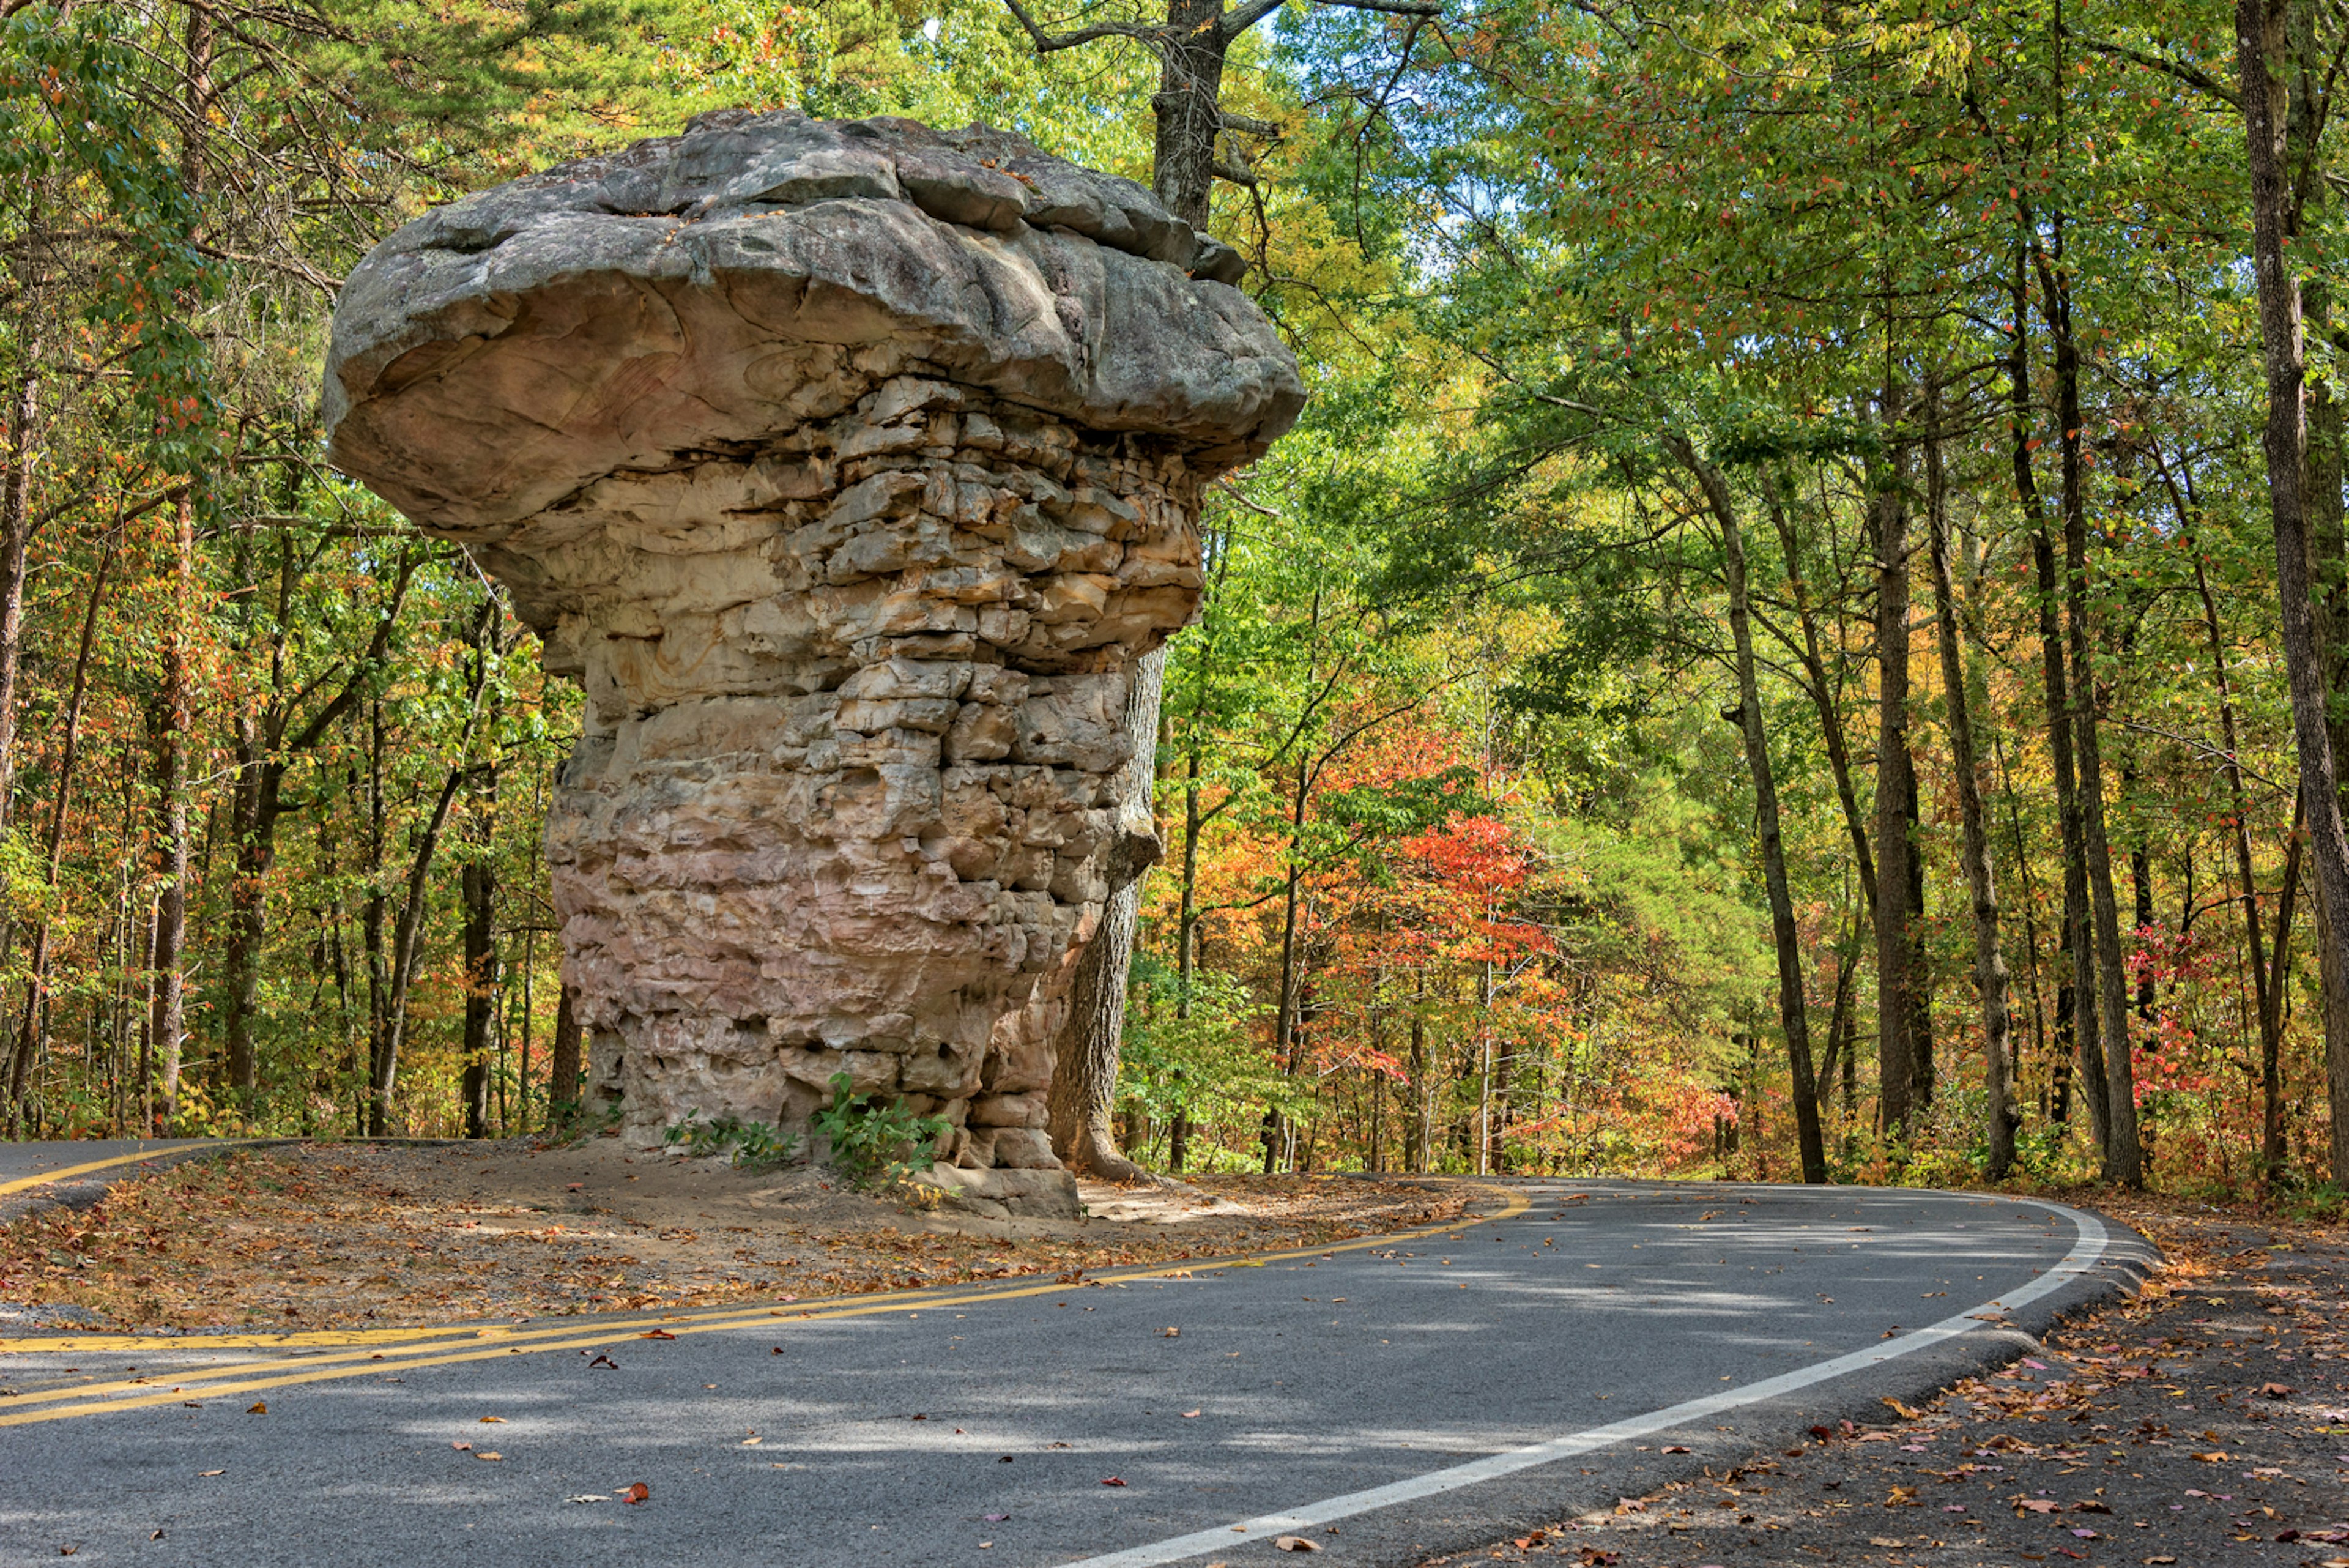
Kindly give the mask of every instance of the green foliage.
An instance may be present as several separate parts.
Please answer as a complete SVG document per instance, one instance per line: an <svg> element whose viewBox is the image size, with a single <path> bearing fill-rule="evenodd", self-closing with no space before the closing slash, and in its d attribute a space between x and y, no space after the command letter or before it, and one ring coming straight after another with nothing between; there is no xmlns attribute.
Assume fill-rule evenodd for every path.
<svg viewBox="0 0 2349 1568"><path fill-rule="evenodd" d="M692 1158L727 1158L738 1168L753 1170L770 1168L791 1162L799 1155L801 1140L797 1133L782 1132L771 1124L731 1116L709 1118L698 1112L665 1131L664 1143L681 1149Z"/></svg>
<svg viewBox="0 0 2349 1568"><path fill-rule="evenodd" d="M1284 1072L1265 1043L1260 1027L1272 1011L1240 977L1206 970L1194 974L1186 997L1178 972L1147 951L1137 951L1129 983L1118 1092L1120 1100L1162 1127L1182 1115L1201 1130L1200 1148L1211 1152L1248 1137L1268 1111L1285 1116L1307 1116L1311 1110L1313 1083ZM1224 1163L1210 1152L1206 1167Z"/></svg>
<svg viewBox="0 0 2349 1568"><path fill-rule="evenodd" d="M843 1070L832 1075L833 1101L812 1116L813 1131L824 1143L828 1161L852 1187L861 1189L892 1186L935 1165L932 1147L950 1130L944 1116L917 1115L901 1101L852 1092L852 1075Z"/></svg>

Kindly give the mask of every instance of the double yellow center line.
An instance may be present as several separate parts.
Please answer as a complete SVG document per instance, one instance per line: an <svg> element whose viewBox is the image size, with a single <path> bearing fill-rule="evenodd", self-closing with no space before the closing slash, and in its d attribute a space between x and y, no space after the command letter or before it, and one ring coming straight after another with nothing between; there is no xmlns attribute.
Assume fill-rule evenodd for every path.
<svg viewBox="0 0 2349 1568"><path fill-rule="evenodd" d="M274 1351L290 1353L221 1367L24 1391L0 1404L0 1428L178 1404L322 1381L564 1350L607 1350L657 1333L672 1337L808 1321L827 1321L1019 1301L1084 1287L1056 1280L1050 1282L974 1290L936 1287L788 1305L766 1304L657 1315L595 1319L585 1323L515 1327L460 1324L439 1327L160 1338L152 1335L79 1335L0 1339L0 1355L170 1354L183 1351ZM1490 1189L1504 1199L1498 1209L1457 1221L1330 1245L1113 1272L1092 1276L1084 1285L1110 1285L1180 1277L1221 1268L1261 1266L1412 1241L1523 1214L1530 1200L1520 1192Z"/></svg>

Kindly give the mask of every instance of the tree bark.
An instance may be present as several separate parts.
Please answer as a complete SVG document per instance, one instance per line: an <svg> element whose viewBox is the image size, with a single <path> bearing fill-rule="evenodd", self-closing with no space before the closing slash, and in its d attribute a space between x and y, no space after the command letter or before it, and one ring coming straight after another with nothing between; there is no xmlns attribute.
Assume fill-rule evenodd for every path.
<svg viewBox="0 0 2349 1568"><path fill-rule="evenodd" d="M2037 490L2031 459L2032 421L2028 358L2029 301L2023 256L2019 249L2011 289L2014 321L2008 365L2011 405L2010 446L2014 489L2032 532L2046 728L2056 794L2064 867L2064 916L2058 945L2056 1036L2067 1062L2075 1060L2090 1116L2092 1136L2100 1153L2109 1143L2108 1094L2099 1043L2093 940L2089 929L2086 860L2077 775L2073 749L2072 701L2058 610L2064 593L2044 504ZM2054 1120L2068 1120L2070 1075L2060 1071L2054 1088Z"/></svg>
<svg viewBox="0 0 2349 1568"><path fill-rule="evenodd" d="M2189 535L2196 586L2202 610L2219 707L2231 819L2230 826L2261 1044L2262 1099L2262 1161L2271 1183L2281 1172L2284 1153L2280 1066L2281 1055L2280 1020L2271 1005L2253 855L2249 825L2249 804L2239 760L2239 740L2226 649L2201 551Z"/></svg>
<svg viewBox="0 0 2349 1568"><path fill-rule="evenodd" d="M1980 779L1980 763L1959 628L1955 587L1949 560L1946 492L1940 434L1935 427L1926 438L1930 552L1935 587L1940 659L1962 828L1965 867L1975 937L1975 971L1983 1036L1988 1144L1987 1179L2003 1181L2013 1166L2017 1120L2009 1074L2012 1025L2007 968L2000 947L2000 910ZM1938 386L1928 381L1928 420L1937 428L1940 413Z"/></svg>
<svg viewBox="0 0 2349 1568"><path fill-rule="evenodd" d="M582 1033L574 1005L575 990L569 983L559 981L558 1011L550 1057L549 1127L568 1123L577 1116L581 1099Z"/></svg>
<svg viewBox="0 0 2349 1568"><path fill-rule="evenodd" d="M1053 1080L1048 1096L1048 1125L1055 1154L1071 1168L1119 1182L1149 1181L1151 1175L1119 1151L1111 1123L1120 1058L1123 1020L1139 911L1143 876L1162 853L1150 805L1166 652L1163 646L1135 664L1124 702L1124 731L1131 751L1112 788L1122 807L1117 839L1109 852L1105 876L1111 888L1095 932L1081 957L1071 984L1069 1012L1056 1042Z"/></svg>
<svg viewBox="0 0 2349 1568"><path fill-rule="evenodd" d="M1670 437L1666 444L1699 483L1721 531L1739 699L1738 719L1756 802L1756 825L1762 850L1779 980L1779 1012L1787 1051L1803 1177L1806 1183L1824 1184L1827 1179L1808 1024L1799 932L1793 908L1780 823L1780 806L1759 697L1752 632L1744 547L1734 504L1723 475L1682 438Z"/></svg>
<svg viewBox="0 0 2349 1568"><path fill-rule="evenodd" d="M150 960L153 979L151 1031L158 1060L160 1111L166 1129L176 1117L184 1029L185 978L182 962L190 859L188 812L189 737L192 722L191 650L194 566L193 498L183 491L173 514L173 600L164 640L162 691L159 716L157 784L161 813L156 930Z"/></svg>
<svg viewBox="0 0 2349 1568"><path fill-rule="evenodd" d="M2044 257L2039 263L2042 313L2054 339L2062 473L2061 512L2064 543L2064 621L2073 737L2078 771L2078 794L2095 952L2095 997L2098 1007L2106 1101L2105 1179L2133 1189L2143 1185L2143 1164L2135 1099L2126 972L2119 929L2102 780L2095 670L2088 612L2083 421L2079 405L2077 346L2071 327L2068 288L2059 253L2052 265Z"/></svg>
<svg viewBox="0 0 2349 1568"><path fill-rule="evenodd" d="M1803 574L1797 536L1775 473L1766 480L1764 496L1785 557L1791 599L1804 639L1802 660L1818 717L1838 800L1855 857L1855 864L1865 903L1872 911L1876 901L1876 869L1864 819L1858 807L1847 739L1819 639L1816 617Z"/></svg>
<svg viewBox="0 0 2349 1568"><path fill-rule="evenodd" d="M42 337L28 301L19 334L20 368L9 410L5 487L0 487L0 833L5 833L13 817L16 715L22 640L23 602L30 528L31 469L39 453L36 427L40 419Z"/></svg>
<svg viewBox="0 0 2349 1568"><path fill-rule="evenodd" d="M491 1061L500 968L494 922L498 878L492 858L497 782L495 764L490 763L478 783L472 851L461 869L462 940L465 978L462 1094L468 1137L487 1137L490 1133Z"/></svg>
<svg viewBox="0 0 2349 1568"><path fill-rule="evenodd" d="M2267 405L2262 439L2278 569L2278 594L2309 843L2320 898L2330 918L2323 924L2327 975L2349 974L2349 835L2344 835L2338 775L2326 720L2327 668L2313 610L2305 493L2305 361L2299 285L2286 261L2288 171L2285 161L2289 7L2281 0L2239 0L2236 9L2239 68L2252 196L2253 247ZM2328 1087L2332 1105L2330 1161L2335 1183L2349 1183L2349 985L2329 984L2324 997Z"/></svg>
<svg viewBox="0 0 2349 1568"><path fill-rule="evenodd" d="M1883 1133L1893 1142L1902 1138L1913 1111L1915 1088L1912 911L1909 908L1911 840L1908 805L1914 786L1906 734L1909 654L1908 621L1909 608L1907 513L1897 471L1880 472L1872 504L1877 525L1877 625L1879 700L1877 792L1878 896L1876 912L1878 987L1879 1111ZM1888 432L1897 421L1898 411L1888 395L1883 421Z"/></svg>

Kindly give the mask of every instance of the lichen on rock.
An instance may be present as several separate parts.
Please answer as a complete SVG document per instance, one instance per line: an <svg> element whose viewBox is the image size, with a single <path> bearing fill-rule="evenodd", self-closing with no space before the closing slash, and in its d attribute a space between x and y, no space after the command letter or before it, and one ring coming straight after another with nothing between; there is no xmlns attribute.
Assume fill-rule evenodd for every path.
<svg viewBox="0 0 2349 1568"><path fill-rule="evenodd" d="M662 138L483 192L398 229L353 273L337 309L324 401L335 460L435 535L464 542L543 637L547 668L585 683L586 725L549 812L546 852L595 1085L639 1143L695 1111L803 1127L835 1073L948 1119L947 1158L968 1168L1054 1166L1042 1129L1055 1007L1098 918L1113 861L1149 832L1112 797L1130 666L1195 614L1202 584L1196 522L1201 485L1264 452L1302 406L1295 361L1234 279L1237 257L1170 216L1141 186L1063 162L1004 132L728 111Z"/></svg>

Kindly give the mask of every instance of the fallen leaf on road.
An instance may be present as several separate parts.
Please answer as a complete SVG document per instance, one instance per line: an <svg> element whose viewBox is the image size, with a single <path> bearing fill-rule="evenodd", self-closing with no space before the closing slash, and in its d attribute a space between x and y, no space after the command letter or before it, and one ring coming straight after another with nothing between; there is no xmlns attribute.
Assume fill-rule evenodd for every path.
<svg viewBox="0 0 2349 1568"><path fill-rule="evenodd" d="M1870 1537L1870 1544L1881 1548L1892 1548L1896 1549L1905 1547L1906 1542L1896 1538Z"/></svg>
<svg viewBox="0 0 2349 1568"><path fill-rule="evenodd" d="M495 1451L476 1451L475 1458L479 1460L486 1462L501 1462L503 1455Z"/></svg>
<svg viewBox="0 0 2349 1568"><path fill-rule="evenodd" d="M265 1402L257 1402L249 1407L247 1414L267 1414L267 1409Z"/></svg>
<svg viewBox="0 0 2349 1568"><path fill-rule="evenodd" d="M1582 1568L1610 1568L1619 1561L1619 1552L1585 1546L1578 1550L1578 1562Z"/></svg>
<svg viewBox="0 0 2349 1568"><path fill-rule="evenodd" d="M619 1365L607 1355L599 1354L587 1364L590 1369L600 1366L616 1370Z"/></svg>
<svg viewBox="0 0 2349 1568"><path fill-rule="evenodd" d="M984 1521L989 1522L1000 1522L1009 1521L1010 1517L1008 1513L989 1513L983 1516Z"/></svg>
<svg viewBox="0 0 2349 1568"><path fill-rule="evenodd" d="M1686 1454L1692 1451L1689 1447L1678 1445L1665 1446L1661 1451L1665 1454Z"/></svg>
<svg viewBox="0 0 2349 1568"><path fill-rule="evenodd" d="M2083 1527L2072 1529L2071 1532L2075 1538L2085 1540L2092 1540L2100 1539L2099 1533L2093 1530Z"/></svg>
<svg viewBox="0 0 2349 1568"><path fill-rule="evenodd" d="M749 1447L761 1445L763 1438L758 1436L751 1436L740 1441L738 1446Z"/></svg>
<svg viewBox="0 0 2349 1568"><path fill-rule="evenodd" d="M479 1424L505 1424L505 1418L494 1416L485 1416L479 1418Z"/></svg>
<svg viewBox="0 0 2349 1568"><path fill-rule="evenodd" d="M214 1469L200 1472L201 1477L215 1477L224 1474L224 1469Z"/></svg>
<svg viewBox="0 0 2349 1568"><path fill-rule="evenodd" d="M1318 1552L1322 1549L1318 1543L1307 1538L1291 1535L1285 1535L1277 1538L1274 1543L1277 1549L1285 1552Z"/></svg>
<svg viewBox="0 0 2349 1568"><path fill-rule="evenodd" d="M1123 1487L1128 1484L1120 1478L1114 1476L1102 1480L1101 1484L1107 1487Z"/></svg>
<svg viewBox="0 0 2349 1568"><path fill-rule="evenodd" d="M2262 1385L2259 1391L2262 1396L2273 1399L2280 1399L2288 1397L2297 1391L2292 1386L2275 1382L2269 1382Z"/></svg>
<svg viewBox="0 0 2349 1568"><path fill-rule="evenodd" d="M2018 1511L2027 1511L2033 1513L2045 1514L2052 1513L2059 1510L2060 1504L2052 1500L2037 1499L2019 1499L2014 1501Z"/></svg>
<svg viewBox="0 0 2349 1568"><path fill-rule="evenodd" d="M1179 1337L1179 1328L1173 1326L1169 1326L1163 1329L1160 1334L1160 1337L1173 1338Z"/></svg>
<svg viewBox="0 0 2349 1568"><path fill-rule="evenodd" d="M674 1334L659 1329L656 1329L636 1336L642 1339L652 1340L673 1340L677 1337Z"/></svg>
<svg viewBox="0 0 2349 1568"><path fill-rule="evenodd" d="M567 1497L565 1501L575 1504L594 1504L606 1502L611 1499L599 1494L579 1494Z"/></svg>
<svg viewBox="0 0 2349 1568"><path fill-rule="evenodd" d="M643 1504L649 1498L650 1489L647 1483L639 1481L615 1494L625 1502L632 1506Z"/></svg>
<svg viewBox="0 0 2349 1568"><path fill-rule="evenodd" d="M1201 1410L1196 1409L1181 1413L1182 1418L1195 1418L1203 1414Z"/></svg>
<svg viewBox="0 0 2349 1568"><path fill-rule="evenodd" d="M470 1441L457 1440L450 1443L452 1449L462 1452L472 1450Z"/></svg>
<svg viewBox="0 0 2349 1568"><path fill-rule="evenodd" d="M2110 1507L2102 1501L2095 1500L2083 1500L2073 1504L2073 1511L2108 1514L2112 1512Z"/></svg>
<svg viewBox="0 0 2349 1568"><path fill-rule="evenodd" d="M2222 1450L2215 1450L2210 1452L2191 1454L2191 1458L2199 1461L2210 1463L2220 1463L2228 1462L2230 1457L2228 1453Z"/></svg>

